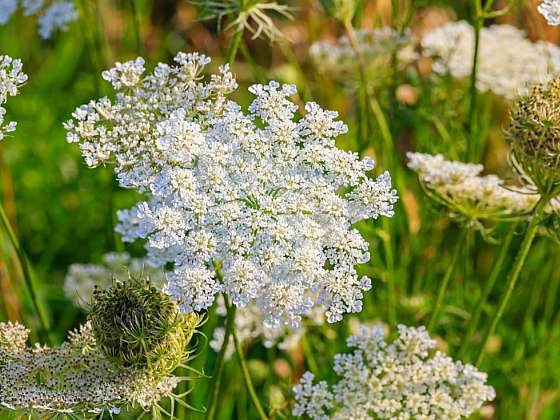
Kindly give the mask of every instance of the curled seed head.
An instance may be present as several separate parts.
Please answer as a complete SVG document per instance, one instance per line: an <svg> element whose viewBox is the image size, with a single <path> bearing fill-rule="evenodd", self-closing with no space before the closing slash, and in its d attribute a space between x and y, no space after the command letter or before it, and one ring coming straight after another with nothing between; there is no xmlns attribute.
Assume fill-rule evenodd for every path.
<svg viewBox="0 0 560 420"><path fill-rule="evenodd" d="M165 374L171 373L187 355L187 346L198 323L198 315L193 313L183 314L179 313L176 303L171 300L168 295L151 285L149 281L132 278L124 282L116 282L108 289L95 288L92 299L91 312L89 316L96 341L103 352L121 366L128 367L153 369Z"/></svg>
<svg viewBox="0 0 560 420"><path fill-rule="evenodd" d="M511 111L511 121L506 131L506 135L511 147L514 165L521 175L535 185L542 195L552 196L560 192L560 78L556 78L545 85L536 85L528 95L518 99Z"/></svg>

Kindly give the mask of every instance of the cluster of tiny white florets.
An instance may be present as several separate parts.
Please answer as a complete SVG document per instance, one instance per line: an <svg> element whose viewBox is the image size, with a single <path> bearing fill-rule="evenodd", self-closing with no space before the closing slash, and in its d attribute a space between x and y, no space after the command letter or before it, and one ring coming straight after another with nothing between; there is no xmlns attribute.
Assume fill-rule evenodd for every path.
<svg viewBox="0 0 560 420"><path fill-rule="evenodd" d="M369 261L368 244L353 226L356 221L392 215L397 196L387 172L372 180L367 174L375 167L371 159L360 160L356 154L335 148L335 137L347 131L345 124L336 120L337 112L323 110L316 103L307 103L303 117L294 121L297 107L288 97L296 93L295 87L271 82L267 85L254 85L248 90L256 96L246 113L226 96L238 87L227 65L206 81L202 73L210 59L197 53L178 53L175 67L159 63L151 75L145 75L142 58L121 64L103 74L117 92L115 101L104 98L80 107L73 114L74 119L65 124L70 142L78 142L88 165L95 166L113 160L120 185L144 192L148 198L129 210L119 212L120 225L118 230L126 241L147 238L148 258L157 265L174 264L165 289L179 304L183 311L201 310L212 306L216 293L225 292L239 308L255 301L268 326L298 325L302 315L309 313L314 305L324 306L329 322L339 321L344 313L361 311L362 292L370 288L370 279L358 277L355 265ZM220 266L219 277L213 268Z"/></svg>
<svg viewBox="0 0 560 420"><path fill-rule="evenodd" d="M510 100L526 93L535 84L544 83L560 74L560 49L553 44L544 41L532 42L527 39L525 32L510 25L495 25L481 29L478 57L477 78L477 87L481 92L491 91ZM447 24L423 35L422 44L425 54L434 58L433 69L437 74L449 74L456 78L468 77L471 73L474 51L474 28L464 20Z"/></svg>
<svg viewBox="0 0 560 420"><path fill-rule="evenodd" d="M70 334L67 341L60 346L52 348L36 344L33 348L27 346L28 330L19 323L0 323L0 407L33 417L32 412L40 418L57 413L77 413L87 415L106 413L116 413L124 406L139 406L145 409L152 407L165 397L172 397L172 391L181 379L173 376L162 376L147 370L128 368L120 368L104 356L97 346L89 322Z"/></svg>
<svg viewBox="0 0 560 420"><path fill-rule="evenodd" d="M153 267L143 258L133 258L126 252L104 254L101 264L73 264L69 267L68 272L65 278L64 289L66 296L78 306L84 309L88 308L94 290L96 286L104 289L112 286L115 281L126 281L129 277L136 278L143 278L147 276L152 284L162 288L165 281L165 276L163 270L158 267Z"/></svg>
<svg viewBox="0 0 560 420"><path fill-rule="evenodd" d="M18 92L20 86L27 81L27 75L22 72L22 62L18 59L12 59L11 57L4 55L0 55L0 141L4 139L6 133L15 131L17 123L13 121L7 123L4 127L4 117L6 113L6 110L3 106L6 102L9 96L15 96Z"/></svg>
<svg viewBox="0 0 560 420"><path fill-rule="evenodd" d="M286 351L291 351L297 347L302 337L306 332L305 326L292 327L289 325L281 325L277 328L265 327L263 316L258 307L254 304L250 304L236 311L235 322L235 326L238 339L243 345L248 345L257 342L261 343L264 347L269 348L276 347L281 350ZM225 327L216 327L213 332L213 336L209 343L210 347L217 352L220 350L223 344L225 333ZM324 312L320 309L315 307L310 316L304 318L306 325L322 325L324 321ZM219 316L226 317L227 311L222 297L219 297L216 312ZM233 340L231 336L225 353L228 359L233 353L234 349Z"/></svg>
<svg viewBox="0 0 560 420"><path fill-rule="evenodd" d="M78 18L78 14L73 1L56 0L48 4L43 0L0 0L0 25L8 23L13 14L21 7L24 16L38 15L38 31L40 36L44 39L49 39L56 30L61 30L65 31L70 23Z"/></svg>
<svg viewBox="0 0 560 420"><path fill-rule="evenodd" d="M318 68L337 78L344 78L347 82L349 74L356 76L360 60L365 64L367 72L372 76L371 80L377 80L382 74L382 69L388 69L392 55L396 50L399 65L404 66L415 60L417 56L414 50L415 40L411 33L397 31L388 27L371 30L355 30L357 49L353 48L348 36L344 35L335 42L323 41L315 42L311 47L309 52L313 61Z"/></svg>
<svg viewBox="0 0 560 420"><path fill-rule="evenodd" d="M477 370L474 366L455 361L441 352L432 354L435 344L424 327L415 328L398 325L399 337L391 344L386 342L383 328L362 326L357 334L348 338L347 345L354 349L353 353L336 355L333 369L342 379L331 388L325 381L313 384L314 376L308 371L294 388L296 402L292 415L320 419L457 419L469 416L485 402L493 400L495 393L491 386L486 385L487 375Z"/></svg>
<svg viewBox="0 0 560 420"><path fill-rule="evenodd" d="M495 220L529 213L537 203L539 196L534 192L522 187L507 188L499 177L492 175L480 176L484 168L481 164L476 164L445 160L441 154L433 155L421 153L408 153L408 167L417 173L426 192L439 203L447 207L451 211L451 216L466 220L470 222L484 219Z"/></svg>
<svg viewBox="0 0 560 420"><path fill-rule="evenodd" d="M560 25L560 0L544 0L538 7L538 11L544 16L548 24L552 26L556 26Z"/></svg>

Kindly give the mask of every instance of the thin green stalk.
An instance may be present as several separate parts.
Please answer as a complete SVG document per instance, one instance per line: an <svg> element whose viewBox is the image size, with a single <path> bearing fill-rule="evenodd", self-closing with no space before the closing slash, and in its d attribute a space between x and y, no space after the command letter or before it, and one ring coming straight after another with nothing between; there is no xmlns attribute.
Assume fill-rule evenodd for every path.
<svg viewBox="0 0 560 420"><path fill-rule="evenodd" d="M248 392L258 414L260 419L263 420L269 419L268 418L261 405L253 385L247 365L245 358L243 349L238 339L235 327L232 331L232 334L239 363L245 383ZM228 309L228 312L231 307L235 307L232 303Z"/></svg>
<svg viewBox="0 0 560 420"><path fill-rule="evenodd" d="M386 263L388 279L387 277L388 297L388 319L390 327L393 328L397 325L396 306L395 268L393 249L391 238L390 234L391 234L390 226L388 218L383 218L383 225L382 240Z"/></svg>
<svg viewBox="0 0 560 420"><path fill-rule="evenodd" d="M358 91L359 96L358 100L360 103L359 109L365 117L364 131L365 131L364 135L359 142L359 153L363 152L369 145L370 130L369 130L368 105L370 101L370 96L368 90L368 82L366 74L365 64L358 45L358 41L351 21L345 21L344 24L345 29L352 48L357 57L360 82L360 88ZM363 117L360 114L360 119Z"/></svg>
<svg viewBox="0 0 560 420"><path fill-rule="evenodd" d="M22 270L25 285L29 293L34 310L39 320L41 329L45 337L50 345L49 326L48 320L41 309L38 296L35 289L31 269L26 255L13 231L6 214L2 205L0 203L0 219L4 229L18 257Z"/></svg>
<svg viewBox="0 0 560 420"><path fill-rule="evenodd" d="M215 418L219 402L218 398L222 379L225 361L225 355L230 339L231 334L234 329L235 315L236 309L235 305L227 303L227 298L224 296L227 308L227 316L223 342L217 357L212 377L213 379L209 393L209 397L207 405L208 409L206 417L207 420L211 420Z"/></svg>
<svg viewBox="0 0 560 420"><path fill-rule="evenodd" d="M235 31L227 51L225 61L231 66L232 66L236 56L243 33L243 27L238 27Z"/></svg>
<svg viewBox="0 0 560 420"><path fill-rule="evenodd" d="M532 217L519 249L513 266L509 274L506 286L505 292L502 296L498 307L485 333L485 335L478 352L475 364L476 366L480 365L484 357L487 345L496 328L496 327L504 312L510 299L532 244L537 232L541 219L542 215L549 200L543 197L539 202Z"/></svg>
<svg viewBox="0 0 560 420"><path fill-rule="evenodd" d="M476 111L478 95L478 91L476 85L477 81L478 61L478 56L480 44L480 32L483 21L481 15L480 5L479 0L473 0L475 10L474 31L474 51L472 61L472 68L470 78L470 84L469 91L470 99L468 121L467 131L468 133L467 156L467 160L470 161L474 160L477 148L475 144L476 136Z"/></svg>
<svg viewBox="0 0 560 420"><path fill-rule="evenodd" d="M304 351L305 359L308 365L310 370L314 375L318 375L320 371L312 351L309 341L304 334L301 339L301 343L303 351Z"/></svg>
<svg viewBox="0 0 560 420"><path fill-rule="evenodd" d="M498 255L482 293L478 300L473 313L469 320L466 332L458 352L458 358L462 360L471 338L476 330L481 315L485 304L501 272L509 250L515 231L517 227L517 223L512 223L506 236L500 246L500 250Z"/></svg>
<svg viewBox="0 0 560 420"><path fill-rule="evenodd" d="M396 46L392 49L391 56L390 66L391 70L391 79L389 95L389 102L390 106L389 113L390 118L393 119L395 116L397 104L396 95L397 86L398 82L398 47ZM399 31L399 24L398 20L399 16L399 0L391 0L391 26L395 31Z"/></svg>
<svg viewBox="0 0 560 420"><path fill-rule="evenodd" d="M435 305L430 318L427 328L430 333L433 330L443 303L450 279L455 270L461 249L464 243L468 230L463 228L458 238L452 253L451 260L443 279L440 285Z"/></svg>
<svg viewBox="0 0 560 420"><path fill-rule="evenodd" d="M251 54L245 42L241 41L239 45L239 49L244 59L249 65L251 69L253 76L258 83L266 83L266 76L263 72L258 66Z"/></svg>
<svg viewBox="0 0 560 420"><path fill-rule="evenodd" d="M138 11L136 5L136 0L129 0L130 5L132 14L132 21L137 53L139 55L143 55L143 48L140 31L140 19Z"/></svg>

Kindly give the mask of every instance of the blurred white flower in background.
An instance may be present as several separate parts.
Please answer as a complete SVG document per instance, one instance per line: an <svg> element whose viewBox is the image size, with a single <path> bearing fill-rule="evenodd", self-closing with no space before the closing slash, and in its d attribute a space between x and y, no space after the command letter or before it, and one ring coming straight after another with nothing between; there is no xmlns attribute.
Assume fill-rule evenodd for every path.
<svg viewBox="0 0 560 420"><path fill-rule="evenodd" d="M510 25L504 24L481 28L480 45L478 58L477 87L481 92L491 91L508 99L513 99L528 92L533 85L546 82L560 74L560 48L553 44L543 41L531 42L526 36L525 32ZM421 43L425 55L434 58L433 71L443 75L448 74L456 78L470 77L474 52L474 28L464 20L446 24L425 34Z"/></svg>
<svg viewBox="0 0 560 420"><path fill-rule="evenodd" d="M297 347L301 339L306 332L306 328L302 325L294 328L288 325L282 325L277 328L271 328L264 325L262 313L255 304L250 304L236 311L235 325L237 336L242 345L249 345L255 342L261 343L264 347L269 348L276 347L281 350L289 352ZM216 327L213 332L213 336L209 343L210 346L214 351L219 352L223 344L225 329L224 327ZM324 321L324 313L320 308L315 307L309 317L303 319L310 325L322 325ZM216 312L219 316L226 317L227 313L222 297L219 297ZM225 353L228 358L233 354L234 350L233 338L231 336Z"/></svg>
<svg viewBox="0 0 560 420"><path fill-rule="evenodd" d="M43 0L0 0L0 25L7 24L15 13L21 7L24 16L30 16L34 15L38 16L38 32L42 39L50 39L56 30L67 31L68 25L79 17L76 7L72 1L60 0L45 3Z"/></svg>
<svg viewBox="0 0 560 420"><path fill-rule="evenodd" d="M319 70L347 83L356 82L359 68L359 63L362 59L370 76L369 78L372 83L378 83L383 74L388 70L393 52L397 52L398 65L403 67L414 61L418 55L414 50L416 41L413 35L409 32L400 32L388 27L384 27L371 30L355 30L358 52L353 47L347 35L342 36L334 42L324 41L315 42L310 48L309 53L315 65Z"/></svg>

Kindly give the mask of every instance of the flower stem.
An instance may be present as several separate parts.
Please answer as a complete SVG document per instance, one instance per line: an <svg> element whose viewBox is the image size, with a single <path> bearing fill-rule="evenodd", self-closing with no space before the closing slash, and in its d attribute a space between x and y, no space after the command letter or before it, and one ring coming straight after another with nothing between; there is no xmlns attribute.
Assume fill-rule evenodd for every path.
<svg viewBox="0 0 560 420"><path fill-rule="evenodd" d="M132 14L132 22L135 39L136 49L137 55L143 55L143 47L141 38L140 27L140 19L138 11L136 4L136 0L129 0L130 5Z"/></svg>
<svg viewBox="0 0 560 420"><path fill-rule="evenodd" d="M222 345L218 354L214 368L214 371L212 376L213 380L212 382L207 405L208 409L206 417L207 420L213 420L216 415L218 400L225 362L225 355L230 339L231 334L234 328L236 306L232 304L228 306L227 302L227 298L224 296L227 308L227 317L226 319L224 336Z"/></svg>
<svg viewBox="0 0 560 420"><path fill-rule="evenodd" d="M488 342L495 330L498 323L502 316L509 301L527 257L529 251L537 232L542 215L549 200L543 197L538 203L523 239L518 252L516 256L514 264L509 274L506 286L505 292L502 296L498 307L485 333L485 335L478 352L475 365L479 366L483 360Z"/></svg>
<svg viewBox="0 0 560 420"><path fill-rule="evenodd" d="M236 56L240 44L241 38L243 34L243 27L240 27L235 30L227 51L225 61L231 66L232 66Z"/></svg>
<svg viewBox="0 0 560 420"><path fill-rule="evenodd" d="M247 365L245 358L243 349L238 339L236 330L233 327L232 332L233 338L237 356L245 383L248 392L257 412L260 419L263 420L269 419L268 418L261 405L253 385ZM228 314L235 306L231 303L228 308Z"/></svg>
<svg viewBox="0 0 560 420"><path fill-rule="evenodd" d="M474 51L472 59L472 66L470 78L470 86L469 91L470 99L467 131L469 136L467 146L467 161L472 161L476 159L477 148L475 144L476 134L475 123L476 125L476 111L478 95L478 91L476 86L477 80L478 62L478 58L480 43L480 33L483 22L481 15L480 5L479 0L473 0L475 10L474 29Z"/></svg>
<svg viewBox="0 0 560 420"><path fill-rule="evenodd" d="M436 322L447 290L448 284L454 271L457 264L458 258L468 231L468 229L462 229L460 234L455 245L449 265L442 281L440 285L435 305L430 318L427 328L429 332L431 332Z"/></svg>
<svg viewBox="0 0 560 420"><path fill-rule="evenodd" d="M462 360L468 344L476 329L485 304L501 272L509 250L518 223L512 223L505 238L500 245L501 247L496 261L493 266L492 270L487 281L482 293L470 318L467 326L467 330L461 344L461 346L458 352L458 358Z"/></svg>
<svg viewBox="0 0 560 420"><path fill-rule="evenodd" d="M0 203L0 220L18 257L22 271L25 285L29 293L34 310L40 323L40 327L45 337L50 345L49 326L48 321L41 308L35 288L31 269L27 257L10 225L9 221L2 205Z"/></svg>

